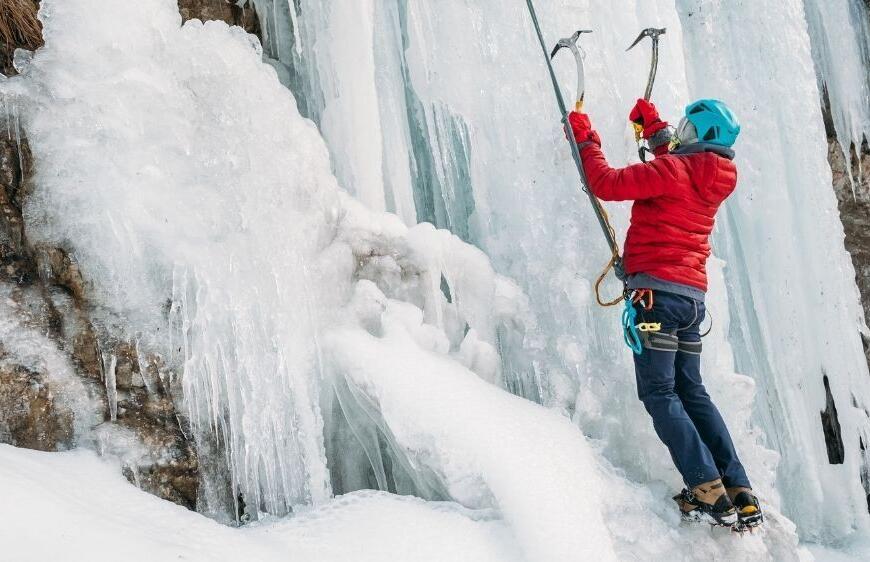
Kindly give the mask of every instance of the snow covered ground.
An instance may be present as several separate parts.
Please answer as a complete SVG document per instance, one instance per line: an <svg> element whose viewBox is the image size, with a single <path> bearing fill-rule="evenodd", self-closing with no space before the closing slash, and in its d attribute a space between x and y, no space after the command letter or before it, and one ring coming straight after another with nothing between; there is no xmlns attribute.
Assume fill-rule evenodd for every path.
<svg viewBox="0 0 870 562"><path fill-rule="evenodd" d="M263 521L241 528L230 528L201 515L156 498L131 486L120 474L117 463L85 450L56 453L46 453L0 445L0 493L5 503L0 515L0 560L11 562L36 562L59 560L98 562L122 559L134 562L181 560L191 562L253 560L260 562L302 560L308 562L369 561L424 562L433 561L510 562L527 560L509 529L492 509L471 510L453 502L427 502L416 498L366 490L338 497L316 508L303 509L296 517ZM661 553L670 560L736 560L746 543L764 540L759 536L742 539L725 534L719 540L733 549L723 552L698 552L702 547L686 536L688 546ZM870 545L854 544L835 549L814 544L798 552L799 559L826 562L848 562L868 559ZM637 533L636 541L656 542L656 537ZM601 559L593 554L577 560Z"/></svg>
<svg viewBox="0 0 870 562"><path fill-rule="evenodd" d="M305 510L293 519L268 521L240 529L227 527L205 517L156 498L133 487L121 476L117 465L84 450L61 453L44 453L0 445L0 493L4 507L0 515L0 560L7 562L41 562L48 560L91 562L122 560L147 562L177 560L193 562L251 560L261 562L294 560L316 562L348 561L379 562L386 560L432 562L455 560L506 562L522 560L518 548L504 524L495 519L491 510L469 510L451 502L430 502L378 492L361 492L339 497L315 509Z"/></svg>

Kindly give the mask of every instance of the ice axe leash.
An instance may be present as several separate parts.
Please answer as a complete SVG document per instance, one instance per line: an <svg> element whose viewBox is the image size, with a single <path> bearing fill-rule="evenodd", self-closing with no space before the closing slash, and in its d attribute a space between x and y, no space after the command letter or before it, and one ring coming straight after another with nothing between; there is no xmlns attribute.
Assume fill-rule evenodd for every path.
<svg viewBox="0 0 870 562"><path fill-rule="evenodd" d="M626 51L630 50L640 43L644 39L648 37L652 40L652 54L650 70L644 96L645 100L650 101L653 87L656 78L659 55L659 38L666 33L666 28L647 28L642 31ZM644 127L635 123L634 127L639 156L642 162L646 162L646 153L650 150L641 144Z"/></svg>
<svg viewBox="0 0 870 562"><path fill-rule="evenodd" d="M566 133L566 137L581 181L581 187L588 197L592 206L611 252L611 259L596 281L595 286L596 299L600 306L612 306L618 304L626 299L625 293L610 301L604 302L600 295L600 287L610 270L621 265L621 260L619 247L616 241L615 231L611 225L607 214L601 203L588 187L588 182L574 135L570 134L571 128L568 117L568 113L551 60L560 49L569 48L575 56L578 70L578 89L575 107L578 111L582 108L585 97L585 75L582 55L577 44L578 37L587 30L579 30L570 38L560 40L551 52L547 49L532 0L526 0L528 8L547 66Z"/></svg>

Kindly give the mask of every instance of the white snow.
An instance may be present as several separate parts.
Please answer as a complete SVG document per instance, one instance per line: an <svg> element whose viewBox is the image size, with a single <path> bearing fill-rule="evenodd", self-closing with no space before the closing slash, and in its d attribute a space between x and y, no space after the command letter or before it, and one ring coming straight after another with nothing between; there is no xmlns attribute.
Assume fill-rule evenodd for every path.
<svg viewBox="0 0 870 562"><path fill-rule="evenodd" d="M118 466L84 450L61 453L43 453L0 445L0 490L6 507L0 515L0 559L18 562L40 562L49 559L98 562L122 559L131 561L186 560L191 562L249 560L264 562L290 560L321 562L354 560L362 562L470 560L500 562L519 561L517 548L504 526L493 518L491 510L469 510L450 502L427 503L417 499L369 491L342 496L288 520L273 520L239 529L227 527L205 517L156 498L131 486L120 474Z"/></svg>
<svg viewBox="0 0 870 562"><path fill-rule="evenodd" d="M394 438L411 456L411 463L434 467L444 480L450 495L464 505L498 506L529 560L558 560L591 557L601 560L616 560L600 510L605 497L595 461L577 428L555 412L546 412L528 401L506 394L448 360L417 348L404 326L395 324L388 304L384 322L384 336L380 340L360 330L340 330L329 335L325 344L338 370L374 400Z"/></svg>

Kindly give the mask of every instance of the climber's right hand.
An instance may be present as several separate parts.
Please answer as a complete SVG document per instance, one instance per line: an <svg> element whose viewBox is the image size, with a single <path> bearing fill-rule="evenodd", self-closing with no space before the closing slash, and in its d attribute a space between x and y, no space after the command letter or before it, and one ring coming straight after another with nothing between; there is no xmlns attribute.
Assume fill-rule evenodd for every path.
<svg viewBox="0 0 870 562"><path fill-rule="evenodd" d="M638 99L635 105L629 115L629 120L643 128L643 138L647 139L668 126L668 123L660 119L658 111L653 103L643 99Z"/></svg>

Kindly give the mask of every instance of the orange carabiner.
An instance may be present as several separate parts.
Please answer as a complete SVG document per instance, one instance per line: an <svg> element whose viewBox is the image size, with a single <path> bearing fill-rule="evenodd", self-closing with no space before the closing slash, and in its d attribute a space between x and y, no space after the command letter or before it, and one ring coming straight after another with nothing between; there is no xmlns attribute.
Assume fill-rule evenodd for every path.
<svg viewBox="0 0 870 562"><path fill-rule="evenodd" d="M654 294L652 289L636 289L632 301L634 303L642 302L645 311L651 311L653 307L654 301Z"/></svg>

